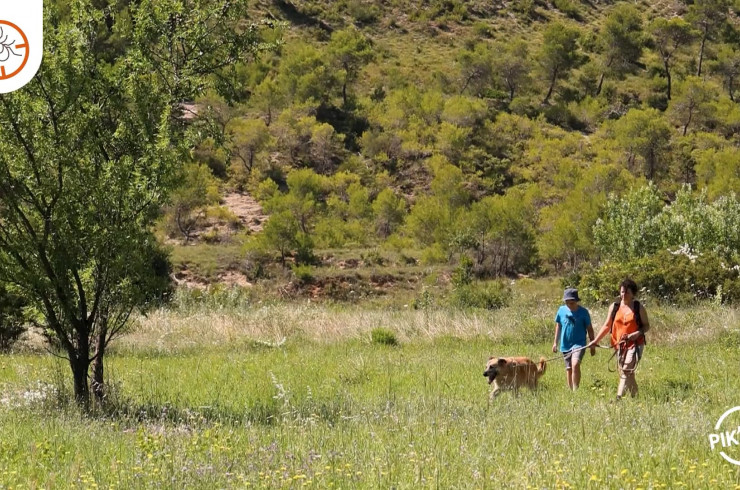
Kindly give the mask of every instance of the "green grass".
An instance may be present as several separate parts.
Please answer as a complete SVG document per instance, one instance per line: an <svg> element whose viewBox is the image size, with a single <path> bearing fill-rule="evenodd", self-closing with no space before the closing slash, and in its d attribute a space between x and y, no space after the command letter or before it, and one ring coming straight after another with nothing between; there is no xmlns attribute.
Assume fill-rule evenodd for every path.
<svg viewBox="0 0 740 490"><path fill-rule="evenodd" d="M484 339L468 341L446 337L388 348L354 340L328 344L289 342L281 348L222 348L202 353L112 356L108 366L119 414L87 419L70 410L50 410L50 403L21 403L21 392L62 375L67 367L50 357L1 357L3 391L8 399L0 410L0 479L7 488L17 486L167 488L258 487L298 488L307 483L316 488L494 488L502 485L514 488L603 488L677 488L682 481L689 488L724 488L740 482L737 471L708 449L707 436L720 414L736 404L740 380L733 374L740 352L713 342L679 346L650 345L639 371L640 398L611 405L617 377L607 371L607 354L586 358L581 391L567 392L561 362L551 362L537 393L505 394L490 404L482 369L488 354L524 354L535 356L547 352L547 344L496 346Z"/></svg>
<svg viewBox="0 0 740 490"><path fill-rule="evenodd" d="M491 403L483 368L490 355L550 356L551 322L561 294L558 280L522 280L515 283L513 305L496 311L423 310L307 303L264 303L249 297L155 312L114 345L105 365L111 406L104 414L82 415L68 404L70 389L67 363L45 354L17 353L0 357L0 488L511 488L732 488L740 483L740 471L709 449L708 436L721 413L738 404L739 310L707 305L686 309L647 304L654 329L638 373L640 397L612 404L618 379L609 369L607 350L584 360L581 390L568 392L561 360L550 362L537 392L505 393ZM372 344L371 332L381 326L400 341L395 346ZM605 308L591 310L596 325L604 320Z"/></svg>

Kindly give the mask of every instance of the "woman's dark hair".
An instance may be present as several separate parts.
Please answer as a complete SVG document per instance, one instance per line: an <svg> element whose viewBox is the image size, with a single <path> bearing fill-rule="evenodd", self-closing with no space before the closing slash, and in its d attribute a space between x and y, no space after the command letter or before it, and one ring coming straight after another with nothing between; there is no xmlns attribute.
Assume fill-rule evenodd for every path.
<svg viewBox="0 0 740 490"><path fill-rule="evenodd" d="M631 279L627 278L620 283L620 289L623 288L626 290L630 290L634 296L637 294L638 290L637 284Z"/></svg>

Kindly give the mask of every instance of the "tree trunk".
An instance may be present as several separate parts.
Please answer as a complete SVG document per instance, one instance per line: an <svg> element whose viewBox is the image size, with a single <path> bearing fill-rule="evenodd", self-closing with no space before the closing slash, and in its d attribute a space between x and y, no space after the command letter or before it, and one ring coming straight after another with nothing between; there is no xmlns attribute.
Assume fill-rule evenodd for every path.
<svg viewBox="0 0 740 490"><path fill-rule="evenodd" d="M596 92L596 96L599 96L602 89L603 82L605 78L605 72L602 72L602 73L599 80L598 85Z"/></svg>
<svg viewBox="0 0 740 490"><path fill-rule="evenodd" d="M103 363L105 351L105 338L107 333L106 328L101 328L96 340L96 355L93 364L93 373L92 388L95 399L99 406L102 405L105 394L104 385L104 367Z"/></svg>
<svg viewBox="0 0 740 490"><path fill-rule="evenodd" d="M728 80L728 93L731 100L731 101L735 102L733 85L734 87L734 77L730 76Z"/></svg>
<svg viewBox="0 0 740 490"><path fill-rule="evenodd" d="M90 401L88 381L88 375L89 361L87 355L79 355L79 357L74 357L70 355L70 366L72 370L74 383L74 394L77 405L86 410L89 408Z"/></svg>
<svg viewBox="0 0 740 490"><path fill-rule="evenodd" d="M553 72L549 88L547 93L543 101L543 104L548 104L554 88L557 77L558 70L557 69L553 71Z"/></svg>
<svg viewBox="0 0 740 490"><path fill-rule="evenodd" d="M666 74L667 82L667 99L671 101L671 77L668 60L664 61L664 66Z"/></svg>
<svg viewBox="0 0 740 490"><path fill-rule="evenodd" d="M700 49L698 64L697 76L700 77L702 72L703 54L704 56L705 43L708 36L708 26L705 27L701 42Z"/></svg>

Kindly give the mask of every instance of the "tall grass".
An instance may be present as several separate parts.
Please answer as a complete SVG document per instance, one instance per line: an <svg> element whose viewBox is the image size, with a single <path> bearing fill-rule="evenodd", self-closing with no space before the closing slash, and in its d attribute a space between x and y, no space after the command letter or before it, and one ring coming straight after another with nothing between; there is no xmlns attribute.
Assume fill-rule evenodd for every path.
<svg viewBox="0 0 740 490"><path fill-rule="evenodd" d="M371 330L380 326L392 329L402 342L452 336L463 339L486 338L493 342L537 342L552 338L554 317L558 302L550 300L522 304L521 300L508 307L495 311L426 309L416 310L411 308L381 309L352 308L307 302L301 303L275 303L245 302L216 307L211 305L204 307L191 306L183 310L161 309L139 320L137 328L116 344L114 348L120 351L153 351L165 352L193 348L216 347L232 343L242 344L256 341L271 344L293 339L329 342L368 338ZM648 306L648 315L652 325L649 340L676 344L691 340L716 338L725 332L740 328L740 317L737 309L703 305L689 309L666 306ZM603 324L607 312L605 308L590 309L595 329Z"/></svg>
<svg viewBox="0 0 740 490"><path fill-rule="evenodd" d="M546 351L548 344L512 344L502 347L482 339L469 341L440 337L390 348L357 341L291 344L278 348L227 348L216 352L113 356L108 367L115 387L116 411L90 419L70 409L52 408L54 400L22 399L22 389L32 379L48 379L67 366L46 357L3 357L3 393L10 394L0 409L0 479L5 487L230 488L258 487L281 488L391 488L729 488L740 482L737 470L709 450L707 436L720 414L735 404L740 382L733 372L740 359L738 351L715 342L685 346L651 345L637 375L642 389L638 399L612 404L617 376L607 371L607 355L585 358L581 391L567 391L561 362L551 363L537 393L505 394L490 403L482 367L489 354L537 354Z"/></svg>
<svg viewBox="0 0 740 490"><path fill-rule="evenodd" d="M737 310L706 305L688 309L647 305L653 329L638 374L640 397L612 404L618 382L606 350L584 360L581 390L567 391L562 360L550 362L538 392L504 393L491 403L483 368L489 355L551 356L552 319L559 301L553 285L526 281L516 287L512 305L494 312L473 311L355 308L313 303L262 303L250 297L234 297L232 302L194 303L157 311L139 321L139 326L115 344L106 366L110 402L103 412L83 416L69 402L71 390L66 362L47 355L17 354L0 357L0 488L633 488L733 488L740 483L740 472L710 449L707 438L720 414L739 403L740 327ZM400 341L393 347L372 342L370 332L380 326ZM595 308L591 313L598 327L607 311Z"/></svg>

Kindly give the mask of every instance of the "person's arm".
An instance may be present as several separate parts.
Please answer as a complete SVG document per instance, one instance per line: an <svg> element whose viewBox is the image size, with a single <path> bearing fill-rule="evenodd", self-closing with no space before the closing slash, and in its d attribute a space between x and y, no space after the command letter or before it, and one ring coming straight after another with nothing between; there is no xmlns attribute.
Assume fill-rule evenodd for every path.
<svg viewBox="0 0 740 490"><path fill-rule="evenodd" d="M648 317L646 310L642 304L640 304L640 317L642 325L642 329L643 333L648 333L646 332L650 329L650 325Z"/></svg>
<svg viewBox="0 0 740 490"><path fill-rule="evenodd" d="M587 329L588 336L589 340L589 345L593 342L595 337L594 335L594 331L593 327L591 323L589 323ZM595 346L590 346L590 351L592 356L595 355L595 350L596 352Z"/></svg>
<svg viewBox="0 0 740 490"><path fill-rule="evenodd" d="M558 348L559 341L561 328L561 324L558 322L556 322L555 336L552 348L552 352L555 353L557 352Z"/></svg>
<svg viewBox="0 0 740 490"><path fill-rule="evenodd" d="M589 343L588 347L592 347L598 345L599 341L610 331L611 327L611 320L613 312L614 304L612 304L608 311L607 317L604 324L592 342Z"/></svg>

